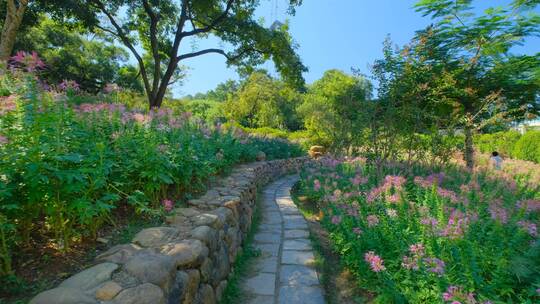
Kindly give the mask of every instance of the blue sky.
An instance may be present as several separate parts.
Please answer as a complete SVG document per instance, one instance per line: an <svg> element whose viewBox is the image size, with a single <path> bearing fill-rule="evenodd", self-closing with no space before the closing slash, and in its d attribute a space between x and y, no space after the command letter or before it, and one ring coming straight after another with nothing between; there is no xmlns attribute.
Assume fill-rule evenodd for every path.
<svg viewBox="0 0 540 304"><path fill-rule="evenodd" d="M406 0L304 0L303 5L298 8L295 16L286 15L287 0L261 0L261 5L257 12L258 16L264 18L268 26L276 19L282 21L289 18L291 35L299 45L298 52L309 71L303 75L308 83L320 78L326 70L336 68L348 72L354 67L365 73L369 73L369 64L382 56L382 42L389 34L395 44L402 45L408 42L413 36L415 31L423 28L431 22L429 18L423 17L412 8L417 1ZM212 89L219 83L229 79L239 79L234 68L227 68L224 58L220 55L211 54L194 58L183 63L189 67L188 75L182 86L178 86L173 89L175 97L202 92ZM540 39L535 38L527 41L526 45L515 50L515 52L534 53L540 51ZM503 5L510 2L507 0L476 0L479 11L489 6ZM218 40L211 39L198 44L200 48L218 44ZM261 67L271 70L273 65L269 62Z"/></svg>

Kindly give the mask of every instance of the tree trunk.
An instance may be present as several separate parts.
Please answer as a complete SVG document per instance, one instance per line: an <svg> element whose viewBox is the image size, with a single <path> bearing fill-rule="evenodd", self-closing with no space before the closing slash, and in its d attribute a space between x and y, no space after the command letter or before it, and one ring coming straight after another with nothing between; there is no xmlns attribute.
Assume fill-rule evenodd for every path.
<svg viewBox="0 0 540 304"><path fill-rule="evenodd" d="M17 8L14 0L7 0L6 15L0 38L0 63L6 64L10 57L15 43L18 30L22 22L23 17L26 9L28 5L28 0L20 0Z"/></svg>
<svg viewBox="0 0 540 304"><path fill-rule="evenodd" d="M467 168L472 169L474 168L474 155L473 142L472 131L473 127L469 124L466 124L464 128L465 137L464 158Z"/></svg>

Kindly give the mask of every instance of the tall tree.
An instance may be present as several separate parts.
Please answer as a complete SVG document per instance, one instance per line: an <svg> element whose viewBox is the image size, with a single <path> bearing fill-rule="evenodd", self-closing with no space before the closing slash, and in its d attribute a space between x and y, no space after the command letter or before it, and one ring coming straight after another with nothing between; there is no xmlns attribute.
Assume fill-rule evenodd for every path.
<svg viewBox="0 0 540 304"><path fill-rule="evenodd" d="M109 34L125 45L137 60L150 108L160 107L166 92L181 62L191 58L207 54L219 54L225 56L228 64L242 66L249 69L269 59L273 60L277 69L288 82L302 88L304 84L302 73L306 68L294 50L295 46L289 34L287 25L268 29L255 21L255 11L260 1L246 0L179 0L87 0L90 7L101 15L106 21L95 26ZM224 47L189 50L187 43L210 37L218 37L222 42ZM302 0L290 0L290 11L294 13L294 9ZM152 59L150 63L144 61L145 54Z"/></svg>
<svg viewBox="0 0 540 304"><path fill-rule="evenodd" d="M0 62L7 62L11 54L16 41L17 34L22 22L26 9L27 9L29 0L7 0L6 5L6 12L5 17L0 36Z"/></svg>
<svg viewBox="0 0 540 304"><path fill-rule="evenodd" d="M339 70L329 70L324 73L323 77L316 81L310 86L302 104L298 109L299 114L304 118L304 126L319 143L325 145L332 150L339 153L344 152L351 152L355 145L357 139L362 128L360 117L365 105L364 101L369 100L371 96L372 87L371 83L361 76L355 76L349 75Z"/></svg>
<svg viewBox="0 0 540 304"><path fill-rule="evenodd" d="M418 32L414 43L421 46L416 54L416 59L433 67L433 76L440 81L431 89L439 95L441 100L438 106L446 106L459 126L464 130L465 138L464 158L469 169L474 166L473 153L473 132L491 121L502 117L512 120L518 120L528 113L537 114L540 109L540 83L539 79L540 53L533 55L515 55L511 53L513 47L522 44L527 37L540 34L540 17L533 11L539 2L518 0L512 6L486 9L482 15L472 14L472 0L421 0L416 6L417 10L434 19L434 24L423 30Z"/></svg>

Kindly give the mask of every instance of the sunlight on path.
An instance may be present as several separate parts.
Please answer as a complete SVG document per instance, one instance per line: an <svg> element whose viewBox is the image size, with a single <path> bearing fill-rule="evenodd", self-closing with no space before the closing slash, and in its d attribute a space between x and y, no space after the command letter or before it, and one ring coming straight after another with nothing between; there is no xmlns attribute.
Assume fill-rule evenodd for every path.
<svg viewBox="0 0 540 304"><path fill-rule="evenodd" d="M242 288L248 299L247 303L260 304L297 304L304 303L321 304L325 303L322 288L319 283L318 275L313 265L314 261L314 254L308 237L309 235L307 223L294 204L290 196L290 189L297 180L298 176L290 176L281 179L271 184L265 189L261 206L263 217L257 233L254 238L254 246L261 251L261 256L256 259L251 274L242 284Z"/></svg>

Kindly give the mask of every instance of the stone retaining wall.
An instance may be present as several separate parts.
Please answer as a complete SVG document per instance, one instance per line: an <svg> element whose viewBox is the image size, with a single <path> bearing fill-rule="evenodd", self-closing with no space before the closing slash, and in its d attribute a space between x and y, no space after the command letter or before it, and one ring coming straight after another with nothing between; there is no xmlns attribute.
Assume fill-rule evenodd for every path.
<svg viewBox="0 0 540 304"><path fill-rule="evenodd" d="M190 200L187 208L177 208L171 212L163 226L144 229L135 236L131 243L114 246L95 258L96 265L70 277L61 283L58 287L41 293L31 300L30 304L92 304L103 303L134 304L197 303L212 304L218 302L227 284L227 280L236 257L241 249L241 245L251 225L258 189L269 182L302 166L310 158L296 158L292 159L258 162L239 166L227 177L219 181L217 185L200 198Z"/></svg>

